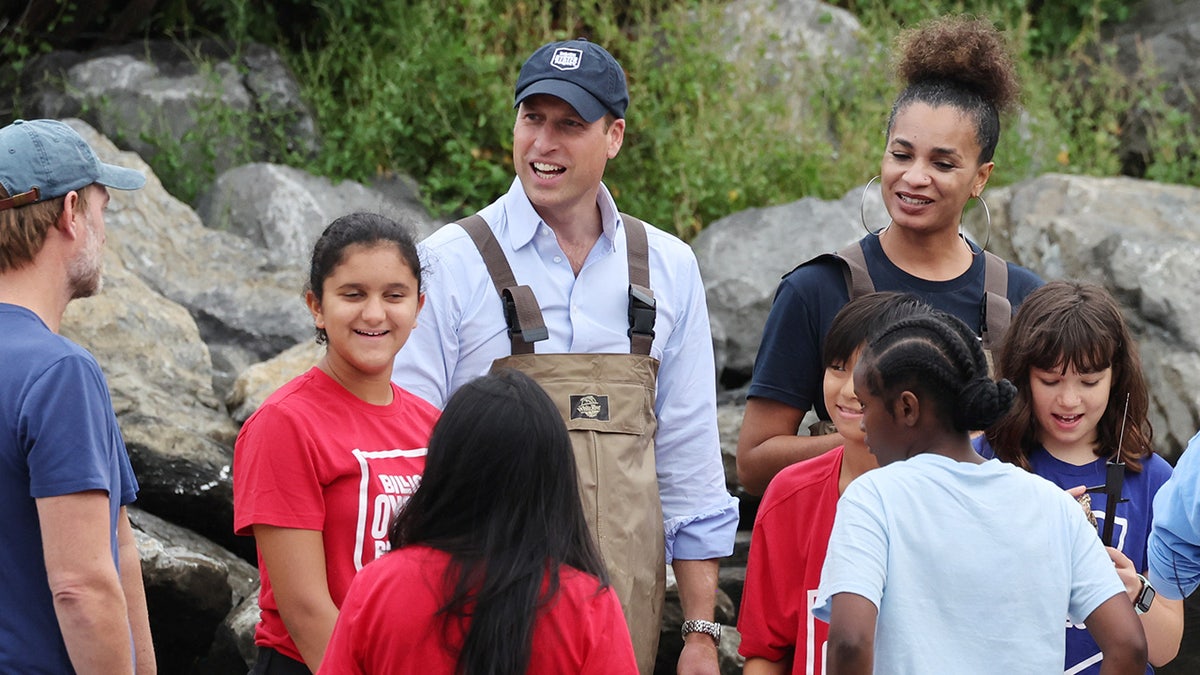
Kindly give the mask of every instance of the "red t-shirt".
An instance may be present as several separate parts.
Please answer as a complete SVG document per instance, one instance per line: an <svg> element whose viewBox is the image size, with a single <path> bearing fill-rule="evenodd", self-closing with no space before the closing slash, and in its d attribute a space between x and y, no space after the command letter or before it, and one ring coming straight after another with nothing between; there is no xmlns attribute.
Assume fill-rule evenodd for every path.
<svg viewBox="0 0 1200 675"><path fill-rule="evenodd" d="M315 367L280 388L245 422L238 436L234 454L234 532L250 536L254 524L320 531L323 535L329 593L335 605L340 606L351 581L359 569L388 550L388 533L393 516L414 492L424 471L427 442L440 412L430 404L393 385L393 403L382 407L362 401ZM260 553L258 563L262 584L259 600L261 616L255 635L256 644L273 648L294 659L303 660L280 617L269 577Z"/></svg>
<svg viewBox="0 0 1200 675"><path fill-rule="evenodd" d="M819 675L824 673L828 624L814 617L812 611L836 511L843 448L839 447L819 456L785 467L769 484L758 510L752 534L738 625L741 638L739 653L748 658L759 657L774 661L793 658L791 673L795 675Z"/></svg>
<svg viewBox="0 0 1200 675"><path fill-rule="evenodd" d="M325 674L384 673L391 675L423 675L454 672L467 626L458 621L447 621L436 615L447 599L446 571L451 559L448 554L419 544L397 550L366 567L355 579L342 607L319 673ZM539 613L534 624L529 675L558 675L566 673L605 675L636 675L637 665L621 606L612 587L601 590L597 578L565 565L560 568L560 591Z"/></svg>

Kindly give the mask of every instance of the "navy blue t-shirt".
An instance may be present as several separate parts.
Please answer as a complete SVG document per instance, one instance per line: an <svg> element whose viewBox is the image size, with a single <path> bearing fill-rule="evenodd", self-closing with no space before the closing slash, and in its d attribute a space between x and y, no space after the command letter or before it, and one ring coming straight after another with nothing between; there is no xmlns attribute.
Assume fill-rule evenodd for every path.
<svg viewBox="0 0 1200 675"><path fill-rule="evenodd" d="M826 258L803 264L784 276L777 290L757 355L748 396L768 398L804 411L814 407L821 419L829 419L823 401L822 386L824 371L821 357L825 337L836 314L850 300L841 262ZM945 281L930 281L908 274L887 258L877 237L868 235L859 241L876 290L912 293L933 307L955 315L980 332L981 306L984 296L985 260L983 255L976 255L970 268L957 278ZM1044 282L1028 269L1008 262L1008 297L1014 312L1027 295ZM978 247L972 243L971 248L978 252Z"/></svg>
<svg viewBox="0 0 1200 675"><path fill-rule="evenodd" d="M116 527L120 507L134 501L138 488L112 406L106 382L96 361L86 350L50 330L32 310L0 302L0 512L5 516L0 531L0 673L73 673L58 623L46 573L36 499L99 490L109 493L109 538L114 567L119 561Z"/></svg>

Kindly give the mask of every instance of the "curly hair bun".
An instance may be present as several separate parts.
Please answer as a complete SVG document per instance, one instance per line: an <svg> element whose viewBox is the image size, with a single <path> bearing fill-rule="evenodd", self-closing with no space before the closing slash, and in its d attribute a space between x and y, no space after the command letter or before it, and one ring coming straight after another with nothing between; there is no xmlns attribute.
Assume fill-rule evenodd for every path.
<svg viewBox="0 0 1200 675"><path fill-rule="evenodd" d="M925 22L900 34L896 44L897 51L896 73L906 86L931 81L954 81L974 91L1002 112L1010 110L1015 103L1019 89L1014 60L1002 34L988 21L966 16L945 16Z"/></svg>

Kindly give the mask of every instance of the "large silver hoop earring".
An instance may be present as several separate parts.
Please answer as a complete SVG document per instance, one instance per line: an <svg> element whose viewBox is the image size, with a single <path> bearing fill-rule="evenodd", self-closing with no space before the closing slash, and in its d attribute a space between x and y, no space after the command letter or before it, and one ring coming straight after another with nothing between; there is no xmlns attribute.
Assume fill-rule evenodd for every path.
<svg viewBox="0 0 1200 675"><path fill-rule="evenodd" d="M865 203L870 186L876 181L880 179L879 174L871 179L864 187L860 201L860 221L865 231L869 234L878 237L883 231L887 229L886 225L878 230L874 231L870 230L865 220Z"/></svg>
<svg viewBox="0 0 1200 675"><path fill-rule="evenodd" d="M984 243L981 246L981 251L985 251L990 241L990 234L992 223L990 212L985 200L984 200L981 195L975 197L980 203L984 209L986 222L985 239ZM960 230L961 228L962 218L960 218Z"/></svg>

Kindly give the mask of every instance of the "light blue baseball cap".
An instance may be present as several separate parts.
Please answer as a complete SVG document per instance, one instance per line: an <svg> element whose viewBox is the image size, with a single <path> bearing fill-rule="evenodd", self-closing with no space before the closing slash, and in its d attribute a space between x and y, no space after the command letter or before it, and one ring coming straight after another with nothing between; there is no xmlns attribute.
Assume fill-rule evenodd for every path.
<svg viewBox="0 0 1200 675"><path fill-rule="evenodd" d="M17 120L0 130L0 183L8 193L9 197L0 201L0 210L16 207L60 197L95 183L114 189L133 190L144 186L146 179L140 171L101 162L92 149L74 129L59 120L42 119L38 120Z"/></svg>

